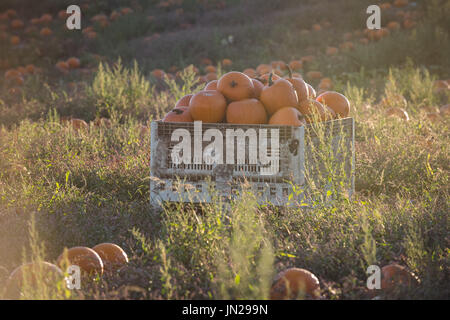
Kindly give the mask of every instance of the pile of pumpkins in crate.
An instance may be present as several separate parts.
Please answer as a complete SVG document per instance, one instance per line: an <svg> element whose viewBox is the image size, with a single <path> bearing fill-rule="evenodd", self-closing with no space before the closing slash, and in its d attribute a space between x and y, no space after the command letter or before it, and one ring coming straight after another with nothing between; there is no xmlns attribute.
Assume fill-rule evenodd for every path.
<svg viewBox="0 0 450 320"><path fill-rule="evenodd" d="M326 91L317 96L314 88L300 77L293 76L291 71L288 67L288 76L282 77L272 72L264 74L259 77L251 78L242 72L232 71L223 75L217 80L213 80L206 84L204 89L194 94L188 94L177 101L174 109L167 113L162 120L166 122L187 122L200 121L207 123L258 124L300 126L307 123L325 121L348 117L350 110L350 102L344 95L333 91Z"/></svg>

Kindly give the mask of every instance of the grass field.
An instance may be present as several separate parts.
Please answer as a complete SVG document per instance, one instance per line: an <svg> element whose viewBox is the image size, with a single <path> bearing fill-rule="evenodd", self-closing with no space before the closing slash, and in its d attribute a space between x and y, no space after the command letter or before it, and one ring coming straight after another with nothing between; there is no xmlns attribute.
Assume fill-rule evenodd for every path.
<svg viewBox="0 0 450 320"><path fill-rule="evenodd" d="M382 26L397 20L401 27L378 40L364 41L368 6L379 1L357 0L296 1L292 0L217 0L133 1L125 0L82 2L82 29L92 26L95 33L68 30L56 14L74 1L45 0L39 1L5 0L0 3L0 241L0 289L14 269L25 262L45 260L54 263L65 247L83 246L92 247L101 242L114 242L128 253L129 264L119 272L84 282L81 290L24 290L23 298L88 299L267 299L274 275L289 267L305 268L319 277L323 299L370 299L377 295L387 299L448 299L450 291L449 272L449 104L450 89L438 89L436 80L450 79L449 2L436 0L411 2L408 6L382 9ZM351 199L343 195L331 203L318 203L313 209L260 207L251 193L244 193L226 213L220 203L205 204L201 211L181 204L161 210L151 207L149 201L150 121L164 116L184 94L200 91L204 86L208 58L216 69L216 77L230 70L239 71L280 60L288 62L313 55L298 72L318 90L319 79L308 79L308 71L319 71L333 82L332 90L343 93L351 102L351 114L356 124L356 192ZM417 275L421 284L386 292L374 292L366 288L367 267L374 264L382 266L396 262ZM409 121L387 115L387 109L400 106L409 114ZM33 64L33 70L11 80L3 73ZM82 65L74 70L55 66L71 57L78 57ZM72 118L83 119L90 125L77 131L64 120ZM54 19L46 22L31 20L49 12ZM18 18L24 21L25 27L13 28L11 22ZM326 55L328 46L339 48L335 55ZM110 14L131 7L114 20ZM41 34L46 26L53 32L50 36ZM108 118L109 122L94 125L99 118ZM156 69L165 70L166 78L159 77ZM3 13L15 8L17 16ZM12 36L20 37L19 43L12 44ZM223 59L231 59L232 65L224 65ZM91 20L102 13L108 17Z"/></svg>

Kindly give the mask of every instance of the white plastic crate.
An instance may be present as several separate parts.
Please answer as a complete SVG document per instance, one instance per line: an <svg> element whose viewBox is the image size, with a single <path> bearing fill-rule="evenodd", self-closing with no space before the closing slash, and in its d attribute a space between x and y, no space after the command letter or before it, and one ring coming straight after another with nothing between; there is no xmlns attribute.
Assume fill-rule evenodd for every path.
<svg viewBox="0 0 450 320"><path fill-rule="evenodd" d="M319 146L319 139L313 125L307 125L299 127L263 125L236 125L223 123L215 124L201 124L201 128L195 123L173 123L158 121L153 121L151 125L150 204L160 206L162 202L190 202L197 203L210 202L212 193L226 201L230 199L235 195L235 191L239 191L244 180L257 197L259 203L277 206L285 206L296 201L301 201L308 189L308 185L305 173L306 162L313 173L315 169L317 177L326 171L321 162L314 157L314 146ZM203 135L209 129L217 129L222 133L225 141L227 129L237 130L242 129L245 133L249 129L254 129L259 139L263 128L271 138L271 129L278 129L279 153L278 165L279 169L275 174L267 175L260 174L269 165L262 165L258 159L257 163L250 161L249 154L255 146L246 142L244 149L239 150L235 139L232 164L207 164L197 158L197 162L193 151L190 156L190 164L176 164L172 158L172 150L180 141L171 141L173 132L177 129L186 129L193 138L195 133ZM335 159L334 166L344 165L345 177L348 193L352 194L354 190L354 119L346 118L320 123L319 127L332 145ZM291 200L287 201L292 191L292 185L299 187L304 191L291 196ZM272 151L271 140L267 138L269 155ZM201 142L203 150L211 142ZM224 159L227 151L223 140ZM238 155L244 160L238 165ZM194 137L190 146L194 147ZM320 186L325 190L327 185ZM245 150L245 157L241 152Z"/></svg>

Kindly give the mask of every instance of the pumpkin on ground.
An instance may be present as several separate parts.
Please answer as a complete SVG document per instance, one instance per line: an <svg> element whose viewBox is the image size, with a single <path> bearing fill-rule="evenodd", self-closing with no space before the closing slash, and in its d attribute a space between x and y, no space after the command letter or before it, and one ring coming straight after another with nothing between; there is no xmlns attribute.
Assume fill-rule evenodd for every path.
<svg viewBox="0 0 450 320"><path fill-rule="evenodd" d="M406 268L397 264L390 264L382 267L381 271L382 275L381 280L381 289L389 291L401 285L406 286L411 286L416 284L419 282L417 277L406 269Z"/></svg>
<svg viewBox="0 0 450 320"><path fill-rule="evenodd" d="M265 109L263 105L259 100L252 98L233 102L228 105L226 113L226 117L227 123L240 124L263 124L267 123L267 114Z"/></svg>
<svg viewBox="0 0 450 320"><path fill-rule="evenodd" d="M333 91L326 91L317 97L316 101L317 101L325 105L334 110L337 116L343 118L348 116L350 112L350 103L348 99L343 95L337 92Z"/></svg>
<svg viewBox="0 0 450 320"><path fill-rule="evenodd" d="M81 119L76 119L70 119L69 122L72 128L77 131L80 130L88 130L89 126L86 121L85 121Z"/></svg>
<svg viewBox="0 0 450 320"><path fill-rule="evenodd" d="M269 121L270 126L271 125L282 125L297 126L301 126L305 124L304 116L295 108L291 107L284 107L275 112L271 117Z"/></svg>
<svg viewBox="0 0 450 320"><path fill-rule="evenodd" d="M66 61L70 69L75 69L80 67L81 65L81 63L79 59L75 57L72 57L70 58Z"/></svg>
<svg viewBox="0 0 450 320"><path fill-rule="evenodd" d="M64 275L60 268L53 264L47 262L41 261L42 262L27 263L16 268L7 279L3 298L10 299L19 299L23 289L42 290L42 286L44 285L48 288L52 288L56 290L58 282L63 280Z"/></svg>
<svg viewBox="0 0 450 320"><path fill-rule="evenodd" d="M272 82L272 76L269 77L269 82L263 89L260 96L260 100L265 107L269 115L273 115L275 112L284 107L295 107L298 103L298 99L297 94L292 84L288 81L282 78Z"/></svg>
<svg viewBox="0 0 450 320"><path fill-rule="evenodd" d="M289 63L289 67L293 70L298 70L302 69L303 64L301 60L294 60Z"/></svg>
<svg viewBox="0 0 450 320"><path fill-rule="evenodd" d="M206 90L196 93L191 99L189 105L189 110L193 119L193 120L197 120L202 121L206 123L216 123L220 122L224 119L227 103L225 98L219 91L213 90Z"/></svg>
<svg viewBox="0 0 450 320"><path fill-rule="evenodd" d="M439 111L441 116L446 116L450 115L450 104L446 104L448 105L445 105L441 107L440 107Z"/></svg>
<svg viewBox="0 0 450 320"><path fill-rule="evenodd" d="M166 114L166 116L161 120L164 122L193 122L193 120L189 110L189 107L177 107L172 110Z"/></svg>
<svg viewBox="0 0 450 320"><path fill-rule="evenodd" d="M217 86L217 90L223 94L228 100L233 101L237 101L254 97L254 88L253 83L250 77L245 74L240 72L233 71L225 74L218 80Z"/></svg>
<svg viewBox="0 0 450 320"><path fill-rule="evenodd" d="M93 250L87 247L73 247L69 249L64 251L57 259L57 265L63 267L66 261L65 260L67 256L68 265L75 265L79 266L81 270L90 275L97 274L102 275L104 266L102 261L99 255Z"/></svg>
<svg viewBox="0 0 450 320"><path fill-rule="evenodd" d="M128 257L124 250L119 246L115 244L111 243L101 243L92 248L101 258L104 265L105 271L113 271L119 269L128 263Z"/></svg>
<svg viewBox="0 0 450 320"><path fill-rule="evenodd" d="M295 299L299 297L303 297L320 298L320 286L318 278L314 274L307 270L299 268L290 268L278 274L270 291L270 300L278 300Z"/></svg>
<svg viewBox="0 0 450 320"><path fill-rule="evenodd" d="M395 117L401 119L405 121L409 121L409 116L406 110L402 108L394 107L390 108L386 111L386 116L391 117Z"/></svg>

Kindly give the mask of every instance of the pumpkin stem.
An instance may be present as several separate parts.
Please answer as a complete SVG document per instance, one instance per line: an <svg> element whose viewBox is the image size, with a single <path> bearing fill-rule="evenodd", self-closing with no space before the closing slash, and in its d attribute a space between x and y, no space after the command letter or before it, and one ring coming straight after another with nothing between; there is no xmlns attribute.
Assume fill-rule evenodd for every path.
<svg viewBox="0 0 450 320"><path fill-rule="evenodd" d="M182 114L183 112L183 110L176 108L171 111L175 113L178 115Z"/></svg>
<svg viewBox="0 0 450 320"><path fill-rule="evenodd" d="M273 78L273 72L271 71L269 75L268 81L268 85L269 87L273 85L273 81L272 76Z"/></svg>
<svg viewBox="0 0 450 320"><path fill-rule="evenodd" d="M235 88L238 84L236 81L232 80L231 85L232 88Z"/></svg>
<svg viewBox="0 0 450 320"><path fill-rule="evenodd" d="M288 65L290 64L285 63L286 67L288 71L289 78L292 79L292 70L290 66Z"/></svg>

